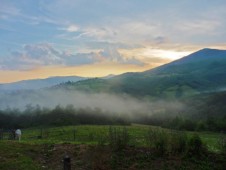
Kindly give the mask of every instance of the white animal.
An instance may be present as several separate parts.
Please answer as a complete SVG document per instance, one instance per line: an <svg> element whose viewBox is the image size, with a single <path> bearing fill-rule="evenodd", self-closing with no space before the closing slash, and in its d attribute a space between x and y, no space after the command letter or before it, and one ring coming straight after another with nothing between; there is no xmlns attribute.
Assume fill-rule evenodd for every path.
<svg viewBox="0 0 226 170"><path fill-rule="evenodd" d="M17 129L15 132L16 136L16 140L17 138L20 142L21 138L22 133L20 129Z"/></svg>

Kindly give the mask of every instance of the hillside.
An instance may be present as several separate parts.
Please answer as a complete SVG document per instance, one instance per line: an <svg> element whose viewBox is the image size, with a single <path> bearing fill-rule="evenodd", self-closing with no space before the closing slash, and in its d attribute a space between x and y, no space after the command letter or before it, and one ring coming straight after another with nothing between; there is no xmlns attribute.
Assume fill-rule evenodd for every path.
<svg viewBox="0 0 226 170"><path fill-rule="evenodd" d="M107 80L99 79L90 79L70 84L64 84L58 87L60 88L73 89L86 91L99 92L124 93L129 94L135 96L150 96L164 98L176 98L185 96L189 96L209 91L218 91L224 90L226 82L226 50L203 49L185 57L175 61L153 69L138 73L127 73L111 78Z"/></svg>

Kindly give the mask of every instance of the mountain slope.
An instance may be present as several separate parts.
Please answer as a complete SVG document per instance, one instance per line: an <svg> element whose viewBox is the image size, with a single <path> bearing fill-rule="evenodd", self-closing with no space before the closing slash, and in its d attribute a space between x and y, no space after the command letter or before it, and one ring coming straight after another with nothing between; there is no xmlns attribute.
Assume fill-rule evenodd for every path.
<svg viewBox="0 0 226 170"><path fill-rule="evenodd" d="M226 85L226 50L203 49L185 57L165 65L159 67L154 69L139 73L126 73L112 78L107 80L97 79L90 79L70 84L65 84L60 87L79 90L88 91L98 92L102 91L105 92L126 93L135 96L146 96L161 97L165 98L170 97L180 97L193 95L208 91L216 91L224 89Z"/></svg>

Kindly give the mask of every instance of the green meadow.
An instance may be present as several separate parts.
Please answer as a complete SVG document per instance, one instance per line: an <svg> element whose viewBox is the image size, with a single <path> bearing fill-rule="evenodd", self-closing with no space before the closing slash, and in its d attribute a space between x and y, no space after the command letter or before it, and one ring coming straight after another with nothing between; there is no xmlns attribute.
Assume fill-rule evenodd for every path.
<svg viewBox="0 0 226 170"><path fill-rule="evenodd" d="M129 126L86 125L54 127L41 127L22 129L22 137L21 141L11 140L7 140L7 134L3 135L5 139L0 141L0 169L14 170L15 169L21 170L40 169L62 169L63 165L63 157L68 154L71 158L71 163L72 169L158 169L159 167L162 169L224 169L225 165L225 150L222 149L222 140L226 138L226 134L207 132L198 132L178 131L152 126L133 124ZM199 145L199 140L192 140L196 134L201 138L201 145ZM179 152L173 152L177 150Z"/></svg>
<svg viewBox="0 0 226 170"><path fill-rule="evenodd" d="M103 142L107 144L108 143L107 138L108 138L109 128L112 127L120 130L121 129L125 128L128 132L130 140L130 145L137 146L147 146L146 138L149 130L151 129L158 130L162 130L168 133L176 133L181 131L170 130L154 126L142 125L134 124L129 126L119 126L97 125L83 125L73 126L51 127L43 127L23 129L22 143L34 143L38 144L47 143L63 143L65 142L75 144L90 144L97 145L100 140L104 140ZM223 138L225 138L226 134L213 132L196 132L182 131L189 137L194 134L198 134L204 143L207 147L209 151L218 152L220 151L219 141Z"/></svg>

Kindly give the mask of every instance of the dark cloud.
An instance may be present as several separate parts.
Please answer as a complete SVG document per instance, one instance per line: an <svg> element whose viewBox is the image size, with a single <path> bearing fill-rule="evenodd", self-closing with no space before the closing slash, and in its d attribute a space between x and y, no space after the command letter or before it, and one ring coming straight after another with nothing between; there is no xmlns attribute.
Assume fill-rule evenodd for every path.
<svg viewBox="0 0 226 170"><path fill-rule="evenodd" d="M154 42L157 44L163 44L168 42L168 39L166 37L162 36L158 36L154 38Z"/></svg>

